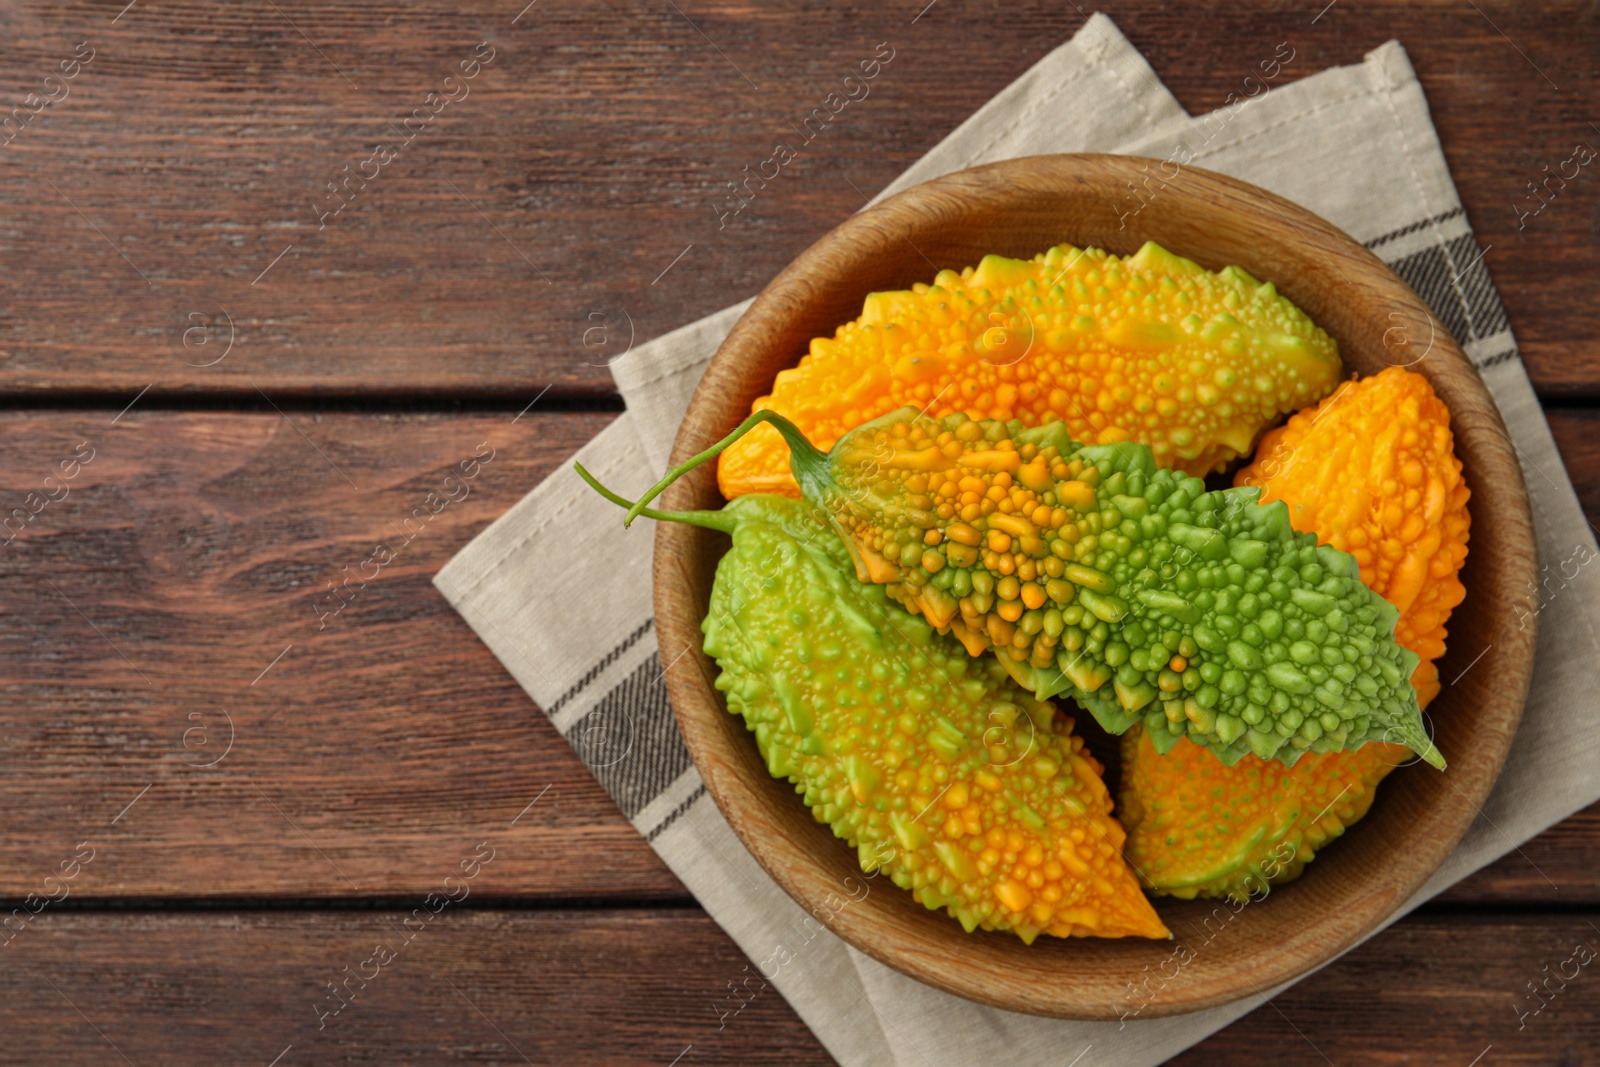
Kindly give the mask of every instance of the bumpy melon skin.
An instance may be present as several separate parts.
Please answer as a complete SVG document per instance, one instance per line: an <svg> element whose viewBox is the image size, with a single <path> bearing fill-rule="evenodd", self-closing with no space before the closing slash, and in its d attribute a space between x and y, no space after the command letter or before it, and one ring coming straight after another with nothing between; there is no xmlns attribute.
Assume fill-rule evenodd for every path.
<svg viewBox="0 0 1600 1067"><path fill-rule="evenodd" d="M1446 621L1466 595L1459 573L1465 561L1470 528L1469 491L1454 451L1449 411L1422 375L1398 367L1347 383L1308 413L1301 413L1264 437L1254 462L1236 473L1235 485L1260 487L1262 502L1285 501L1295 530L1315 531L1320 541L1348 553L1358 562L1363 580L1399 610L1395 639L1429 663L1445 653ZM1412 678L1424 703L1440 691L1436 672L1422 672Z"/></svg>
<svg viewBox="0 0 1600 1067"><path fill-rule="evenodd" d="M956 643L889 602L882 587L860 582L842 541L808 505L777 496L751 495L731 503L733 548L720 561L704 629L706 650L722 670L715 684L752 731L771 774L792 782L816 817L857 850L863 871L881 870L929 909L945 909L967 929L1010 931L1028 942L1044 932L1055 936L1170 937L1121 857L1124 836L1094 760L1051 705L1022 691L992 659L974 660Z"/></svg>
<svg viewBox="0 0 1600 1067"><path fill-rule="evenodd" d="M1157 753L1147 732L1137 728L1122 737L1121 815L1131 831L1125 854L1151 892L1183 898L1231 896L1242 899L1262 881L1278 884L1296 879L1318 850L1367 813L1379 781L1395 765L1413 758L1405 747L1374 743L1355 751L1306 756L1290 768L1276 761L1247 757L1228 767L1198 746L1182 741L1166 754Z"/></svg>
<svg viewBox="0 0 1600 1067"><path fill-rule="evenodd" d="M1328 394L1338 383L1342 368L1336 344L1272 286L1233 266L1214 274L1149 242L1133 257L1062 245L1027 261L987 255L976 268L940 271L932 284L869 295L858 319L839 328L832 338L816 338L797 367L779 373L770 395L757 399L752 410L769 409L786 416L824 451L853 427L909 404L937 418L954 413L1039 426L1062 420L1075 440L1093 445L1134 439L1152 446L1158 466L1203 476L1249 450L1263 426ZM800 495L788 465L788 451L779 434L763 425L720 457L719 484L728 499L750 491Z"/></svg>
<svg viewBox="0 0 1600 1067"><path fill-rule="evenodd" d="M955 415L935 420L908 408L854 429L827 456L798 454L798 468L809 499L819 499L855 554L860 577L887 585L889 596L958 638L974 656L990 649L1019 683L1042 698L1066 691L1112 734L1142 722L1161 752L1187 737L1229 764L1251 754L1292 764L1304 754L1338 751L1384 740L1402 742L1442 769L1445 761L1426 735L1409 680L1418 658L1393 640L1395 608L1362 584L1354 558L1291 528L1285 504L1260 505L1254 486L1208 492L1200 479L1156 468L1149 448L1136 443L1077 446L1060 423L1034 428Z"/></svg>
<svg viewBox="0 0 1600 1067"><path fill-rule="evenodd" d="M1255 462L1238 473L1236 483L1260 487L1263 499L1284 501L1297 528L1317 530L1325 542L1353 554L1368 585L1400 610L1395 639L1422 657L1411 678L1424 707L1441 688L1433 659L1444 652L1448 616L1466 595L1458 573L1466 555L1470 521L1461 462L1454 456L1448 411L1420 375L1394 368L1344 386L1314 410L1299 414L1264 439ZM1196 746L1181 743L1163 756L1137 729L1123 737L1122 817L1129 830L1128 858L1155 892L1183 897L1247 894L1249 878L1287 845L1294 858L1270 882L1291 881L1324 845L1366 814L1381 778L1412 757L1400 745L1372 744L1355 751L1306 756L1291 768L1249 757L1225 768Z"/></svg>

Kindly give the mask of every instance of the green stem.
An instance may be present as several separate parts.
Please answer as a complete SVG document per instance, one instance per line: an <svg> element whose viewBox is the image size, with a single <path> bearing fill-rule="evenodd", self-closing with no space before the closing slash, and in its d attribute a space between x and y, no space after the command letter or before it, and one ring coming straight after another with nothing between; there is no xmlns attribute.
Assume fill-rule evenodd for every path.
<svg viewBox="0 0 1600 1067"><path fill-rule="evenodd" d="M828 471L828 455L815 448L798 428L784 417L772 411L763 409L755 412L719 442L668 471L664 477L631 507L625 519L625 527L639 514L647 514L645 506L681 476L705 462L717 456L759 424L765 422L775 426L790 448L792 470L805 498L820 503L824 490L833 483Z"/></svg>
<svg viewBox="0 0 1600 1067"><path fill-rule="evenodd" d="M1442 754L1429 738L1423 735L1421 742L1424 746L1419 752L1415 744L1410 746L1425 762L1441 771L1446 768L1446 761Z"/></svg>
<svg viewBox="0 0 1600 1067"><path fill-rule="evenodd" d="M586 482L606 499L619 506L629 510L630 519L637 514L660 521L674 521L721 531L732 535L737 520L727 512L702 510L690 511L661 511L642 507L607 488L579 463L574 463L575 470Z"/></svg>
<svg viewBox="0 0 1600 1067"><path fill-rule="evenodd" d="M1446 762L1444 757L1428 735L1421 721L1409 725L1403 730L1400 742L1427 763L1441 771L1446 769Z"/></svg>

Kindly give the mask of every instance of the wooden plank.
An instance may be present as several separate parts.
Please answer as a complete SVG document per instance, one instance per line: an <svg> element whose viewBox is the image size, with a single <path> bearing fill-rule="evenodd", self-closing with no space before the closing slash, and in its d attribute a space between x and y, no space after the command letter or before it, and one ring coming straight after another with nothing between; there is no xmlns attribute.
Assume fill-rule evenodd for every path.
<svg viewBox="0 0 1600 1067"><path fill-rule="evenodd" d="M1074 5L1029 2L894 8L707 0L676 9L599 0L526 9L480 1L435 10L374 8L356 3L219 6L201 3L60 5L31 0L7 5L8 109L34 93L69 94L28 121L4 149L14 179L0 184L8 306L0 321L0 396L65 389L111 397L166 393L532 396L547 383L570 395L610 394L606 363L640 342L753 293L795 256L1084 22ZM1600 182L1576 178L1520 229L1515 206L1581 142L1597 145L1594 58L1571 13L1487 2L1480 13L1447 5L1338 4L1314 19L1300 6L1249 4L1205 12L1142 0L1111 5L1110 13L1189 110L1215 108L1280 41L1296 48L1285 81L1348 62L1393 36L1405 43L1425 85L1456 179L1538 386L1552 393L1593 396L1600 381L1600 348L1572 308L1585 306L1600 254L1588 231ZM711 207L881 42L896 50L866 98L843 113L725 227ZM467 84L442 81L486 40L494 55ZM415 135L401 124L422 106L439 109ZM64 86L58 68L94 54Z"/></svg>
<svg viewBox="0 0 1600 1067"><path fill-rule="evenodd" d="M611 415L475 416L141 413L137 409L115 422L105 413L0 413L0 480L10 509L85 442L94 456L0 553L0 738L0 789L7 831L0 839L0 894L28 893L81 840L99 850L81 885L85 896L376 895L420 890L463 849L490 838L503 855L483 883L488 893L552 895L680 895L682 890L536 708L431 585L431 575L472 536L611 420ZM319 631L320 613L337 604L327 585L368 560L379 541L395 549L393 561ZM411 512L474 454L482 456L464 499L419 522Z"/></svg>
<svg viewBox="0 0 1600 1067"><path fill-rule="evenodd" d="M1459 904L1542 900L1559 906L1600 901L1600 803L1596 803L1544 832L1511 853L1447 890L1439 899ZM1600 411L1547 408L1546 415L1574 489L1591 526L1600 521ZM1585 572L1564 589L1558 580L1547 587L1560 595L1595 597L1595 577ZM1528 474L1531 490L1549 492L1549 486L1539 474ZM1547 561L1551 574L1557 573L1555 565ZM1549 471L1552 481L1560 475Z"/></svg>
<svg viewBox="0 0 1600 1067"><path fill-rule="evenodd" d="M0 811L8 813L0 845L0 896L20 898L82 840L99 851L73 892L79 897L375 897L423 892L464 846L491 839L503 856L485 876L483 892L528 897L683 896L685 891L594 782L593 777L430 584L431 575L468 540L612 418L578 413L507 415L141 413L138 407L120 418L94 411L0 413L0 504L18 507L85 443L95 455L0 553ZM1532 841L1450 892L1451 901L1600 902L1600 804ZM464 500L443 509L322 631L315 605L330 604L327 584L370 557L453 466L491 446ZM1551 421L1591 516L1600 516L1600 413L1554 412ZM231 716L235 747L209 768L226 739Z"/></svg>
<svg viewBox="0 0 1600 1067"><path fill-rule="evenodd" d="M833 1062L774 989L745 978L757 970L711 920L696 909L622 912L592 911L518 912L472 910L446 903L440 911L274 912L162 914L42 914L7 947L0 975L0 1029L13 1039L0 1044L0 1064L122 1064L212 1064L524 1064L667 1065L681 1054L680 1064L828 1064ZM732 1012L729 982L743 989L744 1008L720 1021L713 1007ZM436 883L455 867L431 872Z"/></svg>
<svg viewBox="0 0 1600 1067"><path fill-rule="evenodd" d="M0 1027L14 1039L0 1045L0 1063L106 1064L122 1055L134 1064L276 1063L540 1063L629 1065L704 1064L825 1064L832 1061L775 990L751 979L739 1014L718 1018L736 1004L727 991L755 970L713 922L697 910L512 912L446 906L427 925L405 912L43 913L8 946L0 978ZM1172 1061L1185 1067L1267 1062L1285 1065L1439 1063L1464 1066L1492 1046L1484 1062L1500 1065L1566 1063L1573 1050L1600 1046L1600 987L1591 964L1570 962L1578 942L1600 951L1593 914L1533 917L1426 916L1408 919ZM1570 979L1550 978L1542 1009L1527 988L1563 971ZM347 982L338 998L327 986Z"/></svg>
<svg viewBox="0 0 1600 1067"><path fill-rule="evenodd" d="M1593 526L1600 515L1600 433L1600 411L1546 408L1545 415L1560 452L1568 476L1572 483L1581 506ZM1549 472L1554 480L1554 472Z"/></svg>
<svg viewBox="0 0 1600 1067"><path fill-rule="evenodd" d="M1432 1063L1449 1064L1537 1065L1584 1062L1573 1058L1576 1050L1600 1048L1600 982L1594 981L1595 955L1600 946L1594 915L1506 918L1450 915L1408 919L1169 1063L1176 1067L1267 1063L1291 1065Z"/></svg>
<svg viewBox="0 0 1600 1067"><path fill-rule="evenodd" d="M1600 890L1596 886L1596 872L1600 870L1600 802L1562 821L1441 894L1438 900L1455 905L1480 905L1484 904L1569 906L1580 902L1590 904L1600 901Z"/></svg>

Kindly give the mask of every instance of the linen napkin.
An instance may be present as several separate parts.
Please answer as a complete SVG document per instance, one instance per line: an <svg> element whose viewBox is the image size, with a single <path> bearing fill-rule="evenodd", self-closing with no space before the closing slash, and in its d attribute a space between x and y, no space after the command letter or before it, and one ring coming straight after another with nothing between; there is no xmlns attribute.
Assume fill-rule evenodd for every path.
<svg viewBox="0 0 1600 1067"><path fill-rule="evenodd" d="M689 649L658 648L650 604L651 523L643 519L625 532L614 508L593 494L565 465L457 554L434 582L564 735L624 813L753 962L707 996L705 1046L737 1021L737 1005L772 985L785 997L841 1065L953 1065L992 1061L1000 1048L1010 1064L1156 1064L1260 1005L1279 990L1183 1017L1102 1023L1047 1020L977 1005L909 979L847 946L795 904L752 860L708 797L673 721L662 678ZM1071 41L1049 54L947 137L877 197L953 170L1014 156L1067 151L1116 151L1194 164L1242 178L1307 206L1365 243L1420 293L1483 374L1522 460L1544 563L1593 560L1595 544L1520 360L1504 313L1448 172L1419 83L1401 46L1390 41L1355 64L1271 88L1298 59L1293 40L1266 46L1227 108L1190 119L1109 19L1096 13ZM1600 730L1600 704L1586 675L1600 652L1591 600L1567 594L1542 607L1536 672L1524 719L1499 782L1466 838L1400 915L1600 796L1592 760L1563 739ZM664 466L680 419L711 354L746 307L746 301L638 347L612 367L628 410L575 456L607 484L630 496L644 490Z"/></svg>

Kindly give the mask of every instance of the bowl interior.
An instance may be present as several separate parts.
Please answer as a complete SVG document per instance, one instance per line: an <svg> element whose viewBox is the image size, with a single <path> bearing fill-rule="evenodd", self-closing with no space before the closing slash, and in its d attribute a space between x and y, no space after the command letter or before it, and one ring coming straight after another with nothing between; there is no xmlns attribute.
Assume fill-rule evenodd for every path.
<svg viewBox="0 0 1600 1067"><path fill-rule="evenodd" d="M1463 579L1468 596L1450 620L1449 651L1439 665L1447 686L1428 711L1450 766L1443 774L1419 763L1392 773L1360 826L1318 854L1301 879L1254 903L1155 901L1177 942L1041 938L1031 947L1006 934L967 934L948 916L928 911L886 880L864 880L853 852L811 817L789 785L768 775L751 736L712 687L717 668L700 650L699 628L725 536L676 524L657 526L654 599L663 657L693 648L667 679L675 714L711 794L747 847L793 898L857 948L914 977L962 996L1016 1011L1070 1018L1153 1017L1205 1008L1269 989L1321 965L1375 929L1416 891L1461 838L1487 795L1512 741L1530 678L1535 630L1506 608L1535 580L1536 552L1525 487L1494 403L1464 354L1416 295L1368 251L1323 220L1256 187L1191 167L1150 187L1157 162L1110 155L1029 157L965 171L918 186L852 217L805 252L768 286L721 346L690 406L675 445L673 463L688 457L736 426L780 370L797 362L812 339L857 316L867 293L931 280L937 269L969 267L991 252L1025 259L1063 242L1130 255L1149 239L1212 270L1235 264L1272 283L1338 341L1347 370L1364 376L1398 363L1425 375L1451 409L1456 449L1471 491L1472 537ZM667 507L719 507L713 466L707 464L668 491ZM863 884L870 892L835 914L838 898L860 896ZM1090 718L1065 702L1080 724Z"/></svg>

